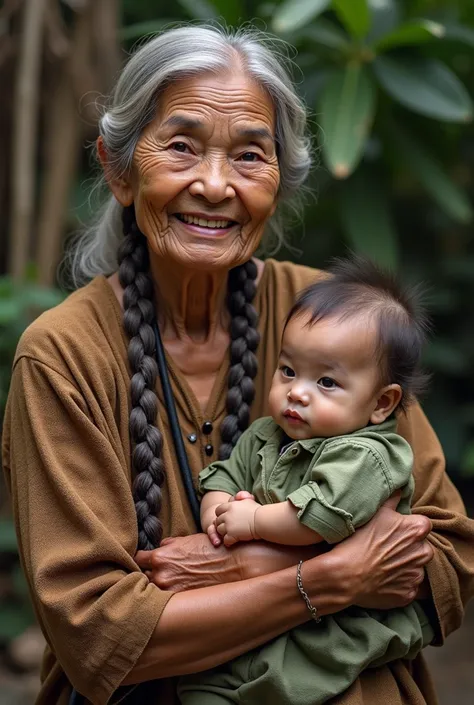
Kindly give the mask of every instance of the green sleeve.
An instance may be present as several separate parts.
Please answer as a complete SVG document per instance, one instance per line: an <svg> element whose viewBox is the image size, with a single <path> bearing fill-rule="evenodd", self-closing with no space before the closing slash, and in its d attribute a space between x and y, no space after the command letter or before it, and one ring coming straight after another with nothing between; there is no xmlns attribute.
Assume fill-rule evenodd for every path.
<svg viewBox="0 0 474 705"><path fill-rule="evenodd" d="M233 495L242 490L252 491L253 484L252 471L252 459L255 459L257 451L262 442L255 436L254 429L255 424L252 424L240 437L228 460L217 461L202 470L199 476L198 493L200 497L210 491L222 491Z"/></svg>
<svg viewBox="0 0 474 705"><path fill-rule="evenodd" d="M298 517L301 522L319 534L327 543L337 543L352 534L356 528L368 522L383 502L387 500L396 489L402 489L402 503L408 506L413 488L411 473L413 459L410 447L400 436L393 434L392 441L382 437L378 439L358 437L332 439L327 442L311 470L311 480L288 496L288 500L299 510Z"/></svg>

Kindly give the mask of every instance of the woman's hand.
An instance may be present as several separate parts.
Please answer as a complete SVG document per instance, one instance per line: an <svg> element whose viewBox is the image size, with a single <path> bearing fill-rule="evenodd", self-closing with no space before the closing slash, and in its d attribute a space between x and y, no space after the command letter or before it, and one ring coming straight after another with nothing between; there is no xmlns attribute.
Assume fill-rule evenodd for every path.
<svg viewBox="0 0 474 705"><path fill-rule="evenodd" d="M398 493L384 504L370 522L356 530L355 534L333 548L331 552L332 559L336 559L342 583L346 585L350 603L367 608L388 609L407 605L416 598L418 589L424 578L424 566L433 558L433 547L425 540L431 529L431 523L427 517L419 515L404 516L394 511L400 498Z"/></svg>
<svg viewBox="0 0 474 705"><path fill-rule="evenodd" d="M151 551L138 551L134 559L151 581L163 590L182 591L241 580L247 576L242 573L240 562L234 557L234 552L223 546L214 547L206 534L202 533L188 536L163 539L160 547Z"/></svg>

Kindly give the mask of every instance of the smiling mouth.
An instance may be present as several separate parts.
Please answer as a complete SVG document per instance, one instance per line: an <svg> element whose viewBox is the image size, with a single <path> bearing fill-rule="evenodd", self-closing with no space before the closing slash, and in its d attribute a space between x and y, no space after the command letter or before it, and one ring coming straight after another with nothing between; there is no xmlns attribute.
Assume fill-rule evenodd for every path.
<svg viewBox="0 0 474 705"><path fill-rule="evenodd" d="M175 216L178 220L188 225L194 225L203 228L207 228L211 230L219 229L226 230L237 224L236 221L224 219L206 219L201 217L179 213L176 213Z"/></svg>

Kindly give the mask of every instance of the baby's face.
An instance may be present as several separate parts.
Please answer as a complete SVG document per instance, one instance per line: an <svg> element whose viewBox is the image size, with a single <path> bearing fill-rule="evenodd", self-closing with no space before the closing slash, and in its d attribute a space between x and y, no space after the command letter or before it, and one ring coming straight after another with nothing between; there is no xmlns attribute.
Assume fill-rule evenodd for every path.
<svg viewBox="0 0 474 705"><path fill-rule="evenodd" d="M274 375L269 397L270 411L275 421L292 439L299 440L315 437L329 437L350 433L365 426L370 422L379 423L381 419L376 413L382 388L375 353L376 330L368 320L361 318L340 321L332 317L308 326L310 315L304 313L291 319L284 332L278 367Z"/></svg>

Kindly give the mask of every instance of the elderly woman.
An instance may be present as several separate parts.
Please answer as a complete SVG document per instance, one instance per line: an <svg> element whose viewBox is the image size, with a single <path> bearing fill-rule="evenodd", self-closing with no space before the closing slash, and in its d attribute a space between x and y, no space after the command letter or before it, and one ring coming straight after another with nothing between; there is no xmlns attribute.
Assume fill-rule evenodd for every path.
<svg viewBox="0 0 474 705"><path fill-rule="evenodd" d="M268 413L266 405L284 318L296 293L318 276L312 268L253 258L268 225L276 229L277 210L296 195L309 171L310 157L304 111L280 58L256 34L193 26L168 31L144 45L131 59L119 79L110 108L101 119L98 153L112 196L101 218L80 246L76 266L93 281L36 321L23 336L16 355L4 433L4 464L13 502L21 556L39 622L47 640L38 705L67 704L73 687L95 705L123 700L162 705L175 702L173 676L204 670L230 660L312 617L296 586L296 564L303 559L304 590L322 617L353 605L390 609L423 598L439 643L461 623L463 605L473 587L473 532L458 495L444 471L441 449L419 406L413 406L399 429L415 450L415 515L403 517L394 511L397 498L348 539L327 552L258 543L216 549L196 527L193 479L213 458L227 457L249 421ZM366 672L336 701L338 705L431 704L437 701L421 656L413 662L398 661Z"/></svg>

